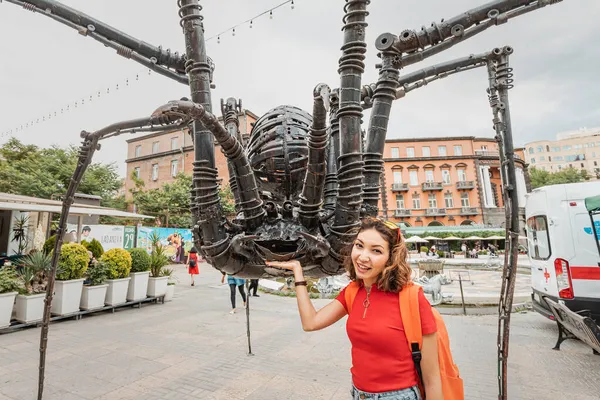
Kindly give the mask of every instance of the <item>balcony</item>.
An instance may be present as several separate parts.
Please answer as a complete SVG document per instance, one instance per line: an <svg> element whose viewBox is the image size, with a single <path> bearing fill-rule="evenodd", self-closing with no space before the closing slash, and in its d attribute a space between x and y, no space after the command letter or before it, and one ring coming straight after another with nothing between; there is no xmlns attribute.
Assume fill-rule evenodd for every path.
<svg viewBox="0 0 600 400"><path fill-rule="evenodd" d="M478 213L477 208L473 207L461 207L460 215L477 215Z"/></svg>
<svg viewBox="0 0 600 400"><path fill-rule="evenodd" d="M475 154L480 156L489 157L499 158L500 154L499 151L478 150L475 150Z"/></svg>
<svg viewBox="0 0 600 400"><path fill-rule="evenodd" d="M408 191L409 190L408 185L409 184L403 183L393 183L392 186L392 190L393 192L397 192Z"/></svg>
<svg viewBox="0 0 600 400"><path fill-rule="evenodd" d="M475 187L475 182L473 181L458 181L456 184L457 189L474 189Z"/></svg>
<svg viewBox="0 0 600 400"><path fill-rule="evenodd" d="M447 213L445 208L427 208L428 209L425 209L427 217L428 216L445 216Z"/></svg>
<svg viewBox="0 0 600 400"><path fill-rule="evenodd" d="M422 190L425 191L430 190L432 191L441 190L439 191L443 190L443 183L441 182L426 182L422 184Z"/></svg>
<svg viewBox="0 0 600 400"><path fill-rule="evenodd" d="M411 213L411 210L407 209L397 209L395 210L394 211L394 217L409 217Z"/></svg>

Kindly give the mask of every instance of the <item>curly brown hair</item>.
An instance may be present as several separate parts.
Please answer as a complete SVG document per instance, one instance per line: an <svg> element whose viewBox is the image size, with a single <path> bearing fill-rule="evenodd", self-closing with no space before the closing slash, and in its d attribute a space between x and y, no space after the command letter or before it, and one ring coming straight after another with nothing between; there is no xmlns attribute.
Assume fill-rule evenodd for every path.
<svg viewBox="0 0 600 400"><path fill-rule="evenodd" d="M378 277L376 284L379 290L397 293L411 281L412 270L407 261L408 252L404 241L401 234L399 234L399 228L393 229L387 226L385 222L379 219L371 218L363 219L360 226L356 229L356 235L364 231L374 229L387 241L390 251L390 256L385 267ZM344 266L352 281L361 281L356 276L355 268L350 257L354 242L346 248L344 252L345 257Z"/></svg>

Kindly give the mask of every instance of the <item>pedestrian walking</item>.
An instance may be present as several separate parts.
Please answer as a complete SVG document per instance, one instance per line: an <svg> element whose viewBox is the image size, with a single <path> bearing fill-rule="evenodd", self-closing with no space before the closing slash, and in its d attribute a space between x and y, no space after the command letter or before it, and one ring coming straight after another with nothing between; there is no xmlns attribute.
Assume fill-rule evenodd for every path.
<svg viewBox="0 0 600 400"><path fill-rule="evenodd" d="M242 298L245 309L246 305L246 295L244 287L245 283L245 280L240 278L236 278L230 275L227 275L227 281L229 285L230 289L230 297L232 309L229 314L234 314L236 311L236 287L237 287Z"/></svg>
<svg viewBox="0 0 600 400"><path fill-rule="evenodd" d="M252 279L251 278L250 283L248 290L248 294L249 296L251 291L253 292L252 296L255 297L261 297L257 294L258 286L258 279Z"/></svg>
<svg viewBox="0 0 600 400"><path fill-rule="evenodd" d="M198 252L196 248L192 247L190 250L187 263L188 269L188 273L190 274L191 282L191 286L195 286L194 275L198 275L199 273L198 258Z"/></svg>
<svg viewBox="0 0 600 400"><path fill-rule="evenodd" d="M352 399L376 398L385 399L422 400L419 384L426 393L427 400L444 400L446 387L442 388L442 381L438 356L437 319L421 289L411 283L411 269L407 262L407 250L399 229L395 224L377 219L368 218L362 222L356 239L347 251L344 265L352 282L329 304L317 311L310 300L301 264L296 260L284 262L268 261L267 265L293 271L295 280L297 303L304 331L316 331L330 326L348 314L346 329L352 348ZM419 329L422 334L420 374L407 339L409 333ZM419 292L409 304L400 292L409 293ZM401 307L410 307L406 313L401 312ZM409 324L415 317L420 323ZM440 332L445 331L445 327L440 327Z"/></svg>

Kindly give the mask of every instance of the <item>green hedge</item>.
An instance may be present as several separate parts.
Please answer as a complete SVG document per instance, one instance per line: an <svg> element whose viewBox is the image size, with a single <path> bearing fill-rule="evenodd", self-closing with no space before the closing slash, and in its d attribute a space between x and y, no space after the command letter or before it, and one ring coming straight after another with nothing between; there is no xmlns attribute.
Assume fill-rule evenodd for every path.
<svg viewBox="0 0 600 400"><path fill-rule="evenodd" d="M62 246L58 263L58 272L56 276L56 280L69 280L80 279L84 277L90 260L87 250L83 245L75 243L67 243Z"/></svg>
<svg viewBox="0 0 600 400"><path fill-rule="evenodd" d="M91 251L94 257L98 260L100 259L104 252L104 250L101 244L98 240L94 239L93 238L91 242L84 241L83 240L81 244L85 246L87 250Z"/></svg>
<svg viewBox="0 0 600 400"><path fill-rule="evenodd" d="M107 251L103 254L100 261L106 265L108 269L108 279L120 279L125 278L129 276L132 264L132 258L130 254L126 250L119 248L115 248Z"/></svg>
<svg viewBox="0 0 600 400"><path fill-rule="evenodd" d="M137 272L143 272L150 271L151 265L151 258L145 249L141 248L135 248L128 250L131 256L132 262L131 271L132 273Z"/></svg>
<svg viewBox="0 0 600 400"><path fill-rule="evenodd" d="M46 254L50 254L54 249L54 248L56 241L56 235L52 235L46 240L43 246L43 252Z"/></svg>

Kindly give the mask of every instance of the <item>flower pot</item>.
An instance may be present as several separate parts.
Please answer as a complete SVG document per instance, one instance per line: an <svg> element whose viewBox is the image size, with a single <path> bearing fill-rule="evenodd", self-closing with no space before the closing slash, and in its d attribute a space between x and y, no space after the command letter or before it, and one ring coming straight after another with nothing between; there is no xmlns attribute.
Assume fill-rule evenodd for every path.
<svg viewBox="0 0 600 400"><path fill-rule="evenodd" d="M164 299L165 302L170 301L171 301L174 295L175 287L175 285L167 285L166 291Z"/></svg>
<svg viewBox="0 0 600 400"><path fill-rule="evenodd" d="M129 277L126 278L110 280L105 280L108 285L105 298L105 304L108 305L113 306L126 303L126 297L127 295L129 282L131 278Z"/></svg>
<svg viewBox="0 0 600 400"><path fill-rule="evenodd" d="M133 301L142 300L146 298L147 292L148 282L150 271L143 272L131 273L130 274L131 281L130 279L127 295L127 301Z"/></svg>
<svg viewBox="0 0 600 400"><path fill-rule="evenodd" d="M79 307L84 279L75 279L77 280L55 281L54 293L54 297L52 301L51 313L55 315L65 315L72 314L79 311Z"/></svg>
<svg viewBox="0 0 600 400"><path fill-rule="evenodd" d="M155 297L162 296L166 294L168 279L168 275L163 277L159 277L155 278L151 277L149 278L147 294L150 297Z"/></svg>
<svg viewBox="0 0 600 400"><path fill-rule="evenodd" d="M10 292L8 293L4 293L0 294L0 329L8 327L10 324L12 314L13 306L17 292Z"/></svg>
<svg viewBox="0 0 600 400"><path fill-rule="evenodd" d="M92 310L102 308L105 306L105 300L108 284L101 284L103 285L89 286L83 286L82 296L81 297L80 306L79 306L81 310Z"/></svg>
<svg viewBox="0 0 600 400"><path fill-rule="evenodd" d="M16 300L16 320L22 323L28 323L42 321L44 309L45 292L40 294L30 295L17 295Z"/></svg>

